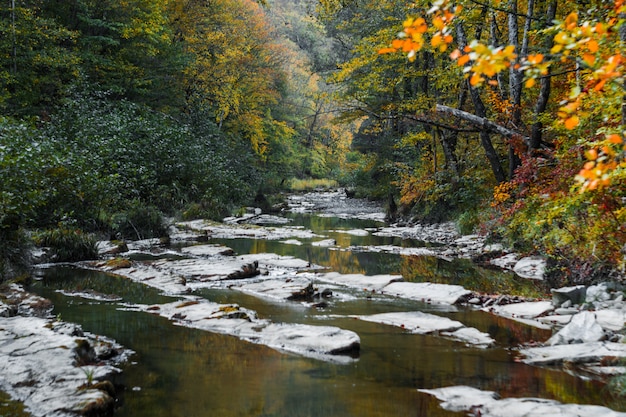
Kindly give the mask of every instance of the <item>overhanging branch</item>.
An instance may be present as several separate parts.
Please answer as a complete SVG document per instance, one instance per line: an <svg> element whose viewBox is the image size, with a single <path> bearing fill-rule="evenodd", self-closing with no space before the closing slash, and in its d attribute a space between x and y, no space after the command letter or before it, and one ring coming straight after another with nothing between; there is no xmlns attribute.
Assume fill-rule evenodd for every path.
<svg viewBox="0 0 626 417"><path fill-rule="evenodd" d="M508 129L489 120L461 110L438 104L436 106L436 111L440 113L445 113L466 121L478 127L482 130L487 130L501 135L508 138L520 138L524 141L526 145L530 146L530 138L521 134L518 132Z"/></svg>

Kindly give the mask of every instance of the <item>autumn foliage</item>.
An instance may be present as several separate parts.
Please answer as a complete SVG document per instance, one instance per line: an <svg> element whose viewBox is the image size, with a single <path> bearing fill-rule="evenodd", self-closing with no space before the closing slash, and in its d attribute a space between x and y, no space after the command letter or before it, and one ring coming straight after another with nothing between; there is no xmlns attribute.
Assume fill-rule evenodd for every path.
<svg viewBox="0 0 626 417"><path fill-rule="evenodd" d="M526 10L518 10L517 1L494 1L484 4L483 17L488 7L492 8L492 29L498 15L508 15L509 35L517 28L519 19L526 22L521 45L517 40L521 35L509 36L509 43L480 38L465 40L464 26L476 15L475 3L461 1L437 0L421 15L407 17L401 30L391 44L378 50L382 55L401 51L411 63L424 53L430 53L455 62L468 82L470 89L487 91L491 103L506 103L493 116L493 121L504 126L514 121L513 129L520 138L529 135L523 123L533 123L530 113L519 106L538 94L544 101L541 114L534 114L534 126L543 131L543 138L537 148L510 145L519 159L517 168L509 180L495 186L492 203L496 222L489 228L534 251L541 251L558 258L564 263L611 265L619 269L625 267L626 229L625 187L626 151L626 55L626 7L623 0L595 2L586 10L570 9L576 5L563 5L553 21L533 29L533 2L529 2ZM513 78L517 73L526 91L517 105L513 101L494 98L502 95L504 77ZM576 275L582 268L572 268L568 273ZM515 86L510 83L509 88L513 98ZM404 188L410 184L420 183L414 177ZM449 48L454 50L445 57L443 53Z"/></svg>

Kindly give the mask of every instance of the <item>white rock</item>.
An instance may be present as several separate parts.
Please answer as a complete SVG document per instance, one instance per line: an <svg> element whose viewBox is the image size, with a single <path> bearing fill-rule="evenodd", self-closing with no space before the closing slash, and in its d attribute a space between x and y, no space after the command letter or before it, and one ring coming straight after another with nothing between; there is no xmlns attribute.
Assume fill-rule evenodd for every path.
<svg viewBox="0 0 626 417"><path fill-rule="evenodd" d="M389 325L403 328L413 333L420 334L427 334L442 331L454 331L464 327L462 323L448 318L418 311L411 312L398 312L382 313L373 315L355 316L361 320Z"/></svg>
<svg viewBox="0 0 626 417"><path fill-rule="evenodd" d="M601 341L605 336L604 331L601 326L597 323L594 312L585 311L575 315L568 324L550 338L547 342L550 346L577 343L583 343Z"/></svg>
<svg viewBox="0 0 626 417"><path fill-rule="evenodd" d="M172 303L149 306L135 306L140 310L166 317L180 325L212 332L235 336L247 341L268 346L275 349L333 362L346 363L354 361L352 357L338 355L357 352L360 346L360 338L356 333L333 326L315 326L303 324L272 323L271 321L257 318L254 311L242 308L236 305L224 305L210 302L200 298L189 298L189 299Z"/></svg>
<svg viewBox="0 0 626 417"><path fill-rule="evenodd" d="M310 279L296 277L295 278L283 279L266 279L255 282L243 282L230 285L229 288L264 298L276 299L279 300L288 300L293 294L293 293L301 291L308 287L311 283Z"/></svg>
<svg viewBox="0 0 626 417"><path fill-rule="evenodd" d="M514 253L510 253L501 257L492 259L490 260L490 264L504 269L508 269L512 270L518 260L518 255Z"/></svg>
<svg viewBox="0 0 626 417"><path fill-rule="evenodd" d="M495 314L507 317L532 318L538 317L554 309L551 301L539 301L537 302L525 302L484 308L483 310L491 312Z"/></svg>
<svg viewBox="0 0 626 417"><path fill-rule="evenodd" d="M622 330L625 326L626 320L626 310L620 309L607 309L603 310L599 310L595 312L597 322L603 329L613 331L618 331Z"/></svg>
<svg viewBox="0 0 626 417"><path fill-rule="evenodd" d="M399 275L379 275L369 276L361 274L342 274L335 272L329 272L331 273L319 274L317 277L319 280L345 286L367 290L369 291L374 290L381 290L393 282L403 281L403 277Z"/></svg>
<svg viewBox="0 0 626 417"><path fill-rule="evenodd" d="M536 398L511 398L497 399L497 394L490 391L482 391L475 388L464 386L454 386L436 389L420 389L419 391L434 396L442 402L441 407L454 412L470 412L474 415L480 415L492 417L527 417L552 416L575 417L625 417L626 413L617 412L605 407L593 405L565 404L552 400Z"/></svg>
<svg viewBox="0 0 626 417"><path fill-rule="evenodd" d="M18 317L4 318L0 320L0 389L8 394L14 399L23 402L28 412L35 416L48 416L63 417L75 416L90 403L104 403L113 401L106 392L94 389L81 389L88 381L87 374L92 375L94 382L121 371L112 364L79 367L74 364L76 359L73 348L77 346L76 341L86 338L54 331L59 323L35 317ZM89 336L89 342L93 347L97 343L95 337ZM100 344L106 338L100 338Z"/></svg>
<svg viewBox="0 0 626 417"><path fill-rule="evenodd" d="M349 230L333 230L333 232L338 233L348 234L348 235L364 237L365 236L369 236L370 233L366 230L362 229L353 229Z"/></svg>
<svg viewBox="0 0 626 417"><path fill-rule="evenodd" d="M599 303L610 300L611 296L608 291L608 287L606 283L602 283L602 284L591 286L587 288L585 301L588 303Z"/></svg>
<svg viewBox="0 0 626 417"><path fill-rule="evenodd" d="M513 268L513 271L518 275L523 278L541 280L543 280L545 273L546 264L546 260L540 257L526 257L521 259L517 262Z"/></svg>
<svg viewBox="0 0 626 417"><path fill-rule="evenodd" d="M535 365L559 365L566 361L577 363L583 363L598 362L605 357L613 357L626 358L626 344L610 342L593 342L576 344L536 347L532 347L520 349L520 353L525 356L522 362Z"/></svg>
<svg viewBox="0 0 626 417"><path fill-rule="evenodd" d="M311 243L312 246L323 247L329 247L336 246L336 244L337 244L335 239L324 239L326 240L316 241Z"/></svg>
<svg viewBox="0 0 626 417"><path fill-rule="evenodd" d="M461 341L469 345L472 345L478 347L487 347L493 345L496 341L487 333L482 332L475 328L471 327L463 327L453 332L442 332L441 335L457 340Z"/></svg>
<svg viewBox="0 0 626 417"><path fill-rule="evenodd" d="M462 297L472 293L461 286L455 285L431 283L395 282L385 287L384 292L395 296L437 304L454 304Z"/></svg>
<svg viewBox="0 0 626 417"><path fill-rule="evenodd" d="M300 246L303 244L301 241L294 239L290 239L282 241L281 242L281 243L286 244Z"/></svg>
<svg viewBox="0 0 626 417"><path fill-rule="evenodd" d="M181 250L182 253L198 256L204 256L208 257L232 253L232 249L226 246L214 244L205 244L203 245L197 245L185 247L184 246Z"/></svg>

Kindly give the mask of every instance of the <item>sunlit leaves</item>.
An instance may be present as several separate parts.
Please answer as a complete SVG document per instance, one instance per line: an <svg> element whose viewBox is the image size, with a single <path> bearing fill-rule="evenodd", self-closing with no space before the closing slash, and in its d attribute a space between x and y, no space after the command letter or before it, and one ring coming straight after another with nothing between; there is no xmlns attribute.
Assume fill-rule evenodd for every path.
<svg viewBox="0 0 626 417"><path fill-rule="evenodd" d="M380 54L390 53L399 51L407 54L408 59L411 61L415 60L417 52L421 51L428 43L435 50L443 53L454 40L451 34L451 24L455 17L461 10L460 6L454 7L449 0L435 0L428 12L429 23L424 17L410 17L405 20L403 24L403 30L398 34L398 38L392 41L391 47L378 49Z"/></svg>

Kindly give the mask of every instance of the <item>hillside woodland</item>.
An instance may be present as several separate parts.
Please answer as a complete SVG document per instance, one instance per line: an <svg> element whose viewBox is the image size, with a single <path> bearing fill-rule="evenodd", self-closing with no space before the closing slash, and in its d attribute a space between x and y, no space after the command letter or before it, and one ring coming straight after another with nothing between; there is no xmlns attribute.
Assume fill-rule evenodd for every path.
<svg viewBox="0 0 626 417"><path fill-rule="evenodd" d="M11 0L0 7L0 281L17 277L28 267L31 242L56 248L56 260L73 260L94 256L96 238L103 236L128 239L166 236L165 217L220 219L249 205L271 206L273 194L288 189L295 179L326 179L354 191L358 196L388 201L390 220L432 222L455 220L461 233L480 232L523 253L538 253L549 257L554 284L588 283L600 278L619 280L624 271L626 251L626 155L625 1L593 0L564 3L553 0L466 0L452 1L286 0L127 0Z"/></svg>

